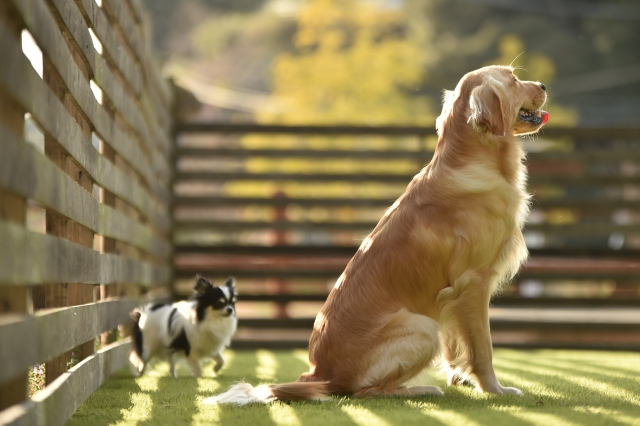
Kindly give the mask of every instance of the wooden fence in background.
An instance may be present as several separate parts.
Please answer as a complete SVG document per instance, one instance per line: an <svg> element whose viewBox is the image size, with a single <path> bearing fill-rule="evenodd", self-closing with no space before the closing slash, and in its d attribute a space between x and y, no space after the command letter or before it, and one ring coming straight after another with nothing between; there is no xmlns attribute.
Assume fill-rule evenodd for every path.
<svg viewBox="0 0 640 426"><path fill-rule="evenodd" d="M174 266L177 287L189 284L197 271L221 282L228 274L237 276L239 327L231 348L306 348L318 309L364 238L413 177L431 159L437 138L433 128L413 127L239 125L216 123L191 123L177 126L175 191ZM533 137L521 139L528 151L529 192L533 194L532 209L523 233L531 256L514 281L491 305L492 336L495 346L639 350L640 341L640 128L548 128Z"/></svg>
<svg viewBox="0 0 640 426"><path fill-rule="evenodd" d="M139 0L8 0L0 2L0 217L0 424L63 425L80 404L112 373L127 364L128 341L118 340L113 330L129 320L129 312L141 298L160 298L170 280L170 203L171 107L173 94L170 85L161 78L150 54L150 28ZM37 372L46 371L46 389L28 398L28 372L36 366Z"/></svg>

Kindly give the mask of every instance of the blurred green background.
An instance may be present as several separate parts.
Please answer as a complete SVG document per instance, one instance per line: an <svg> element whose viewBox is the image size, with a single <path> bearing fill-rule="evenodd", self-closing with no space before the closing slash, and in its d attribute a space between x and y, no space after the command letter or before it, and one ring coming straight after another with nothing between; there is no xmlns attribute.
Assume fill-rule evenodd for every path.
<svg viewBox="0 0 640 426"><path fill-rule="evenodd" d="M544 0L524 2L516 0L145 0L153 18L155 47L164 59L164 70L180 85L193 92L204 106L187 118L238 122L344 124L432 124L439 111L439 98L443 88L452 89L463 74L484 65L513 63L522 79L543 81L549 89L550 125L625 126L637 124L640 106L640 4L635 0Z"/></svg>

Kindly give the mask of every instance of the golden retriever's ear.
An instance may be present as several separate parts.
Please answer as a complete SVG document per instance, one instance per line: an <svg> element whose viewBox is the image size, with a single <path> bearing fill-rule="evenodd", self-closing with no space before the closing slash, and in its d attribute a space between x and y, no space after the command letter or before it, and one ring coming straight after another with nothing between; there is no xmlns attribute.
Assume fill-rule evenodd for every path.
<svg viewBox="0 0 640 426"><path fill-rule="evenodd" d="M484 124L494 135L501 136L505 136L508 124L503 104L496 85L500 85L500 83L492 79L489 81L473 89L471 93L469 105L471 110L469 120L476 129L481 129Z"/></svg>

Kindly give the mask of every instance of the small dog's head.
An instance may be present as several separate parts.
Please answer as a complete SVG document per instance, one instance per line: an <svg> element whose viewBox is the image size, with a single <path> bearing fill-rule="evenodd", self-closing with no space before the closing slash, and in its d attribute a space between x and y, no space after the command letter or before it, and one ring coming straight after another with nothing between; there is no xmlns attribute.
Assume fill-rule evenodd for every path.
<svg viewBox="0 0 640 426"><path fill-rule="evenodd" d="M487 132L497 136L504 136L535 133L547 122L549 117L548 113L539 109L546 103L547 97L545 84L537 82L520 80L513 74L513 68L505 66L488 66L466 74L461 80L454 92L446 92L442 115L438 118L438 128L441 129L450 114L465 113L467 123L471 124L475 130L482 133Z"/></svg>
<svg viewBox="0 0 640 426"><path fill-rule="evenodd" d="M208 314L216 316L229 317L235 314L236 293L235 290L235 281L233 277L228 278L224 286L220 287L215 287L206 279L200 276L196 276L194 287L195 292L191 299L197 301L196 309L198 321L202 321Z"/></svg>

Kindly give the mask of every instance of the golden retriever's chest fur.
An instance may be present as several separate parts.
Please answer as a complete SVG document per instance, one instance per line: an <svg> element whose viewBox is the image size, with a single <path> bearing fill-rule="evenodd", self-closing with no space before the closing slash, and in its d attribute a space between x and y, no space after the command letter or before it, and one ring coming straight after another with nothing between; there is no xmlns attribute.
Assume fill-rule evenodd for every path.
<svg viewBox="0 0 640 426"><path fill-rule="evenodd" d="M468 250L468 258L464 262L466 268L489 269L497 279L492 285L492 294L502 281L513 276L528 254L521 233L521 229L527 216L529 195L523 189L524 183L519 180L510 183L497 171L484 170L479 175L473 166L469 172L464 171L452 179L452 183L466 195L461 195L460 209L454 216L459 220L455 227L459 240L457 249Z"/></svg>
<svg viewBox="0 0 640 426"><path fill-rule="evenodd" d="M415 223L415 236L418 245L423 245L423 252L428 253L427 263L438 262L444 270L448 282L441 284L447 286L467 271L475 270L491 276L491 293L495 292L499 285L514 274L527 256L527 251L520 231L528 213L529 195L524 191L526 175L518 153L517 162L510 163L507 177L499 165L494 162L474 162L459 168L436 166L434 170L425 169L425 182L411 190L426 191L429 207Z"/></svg>

